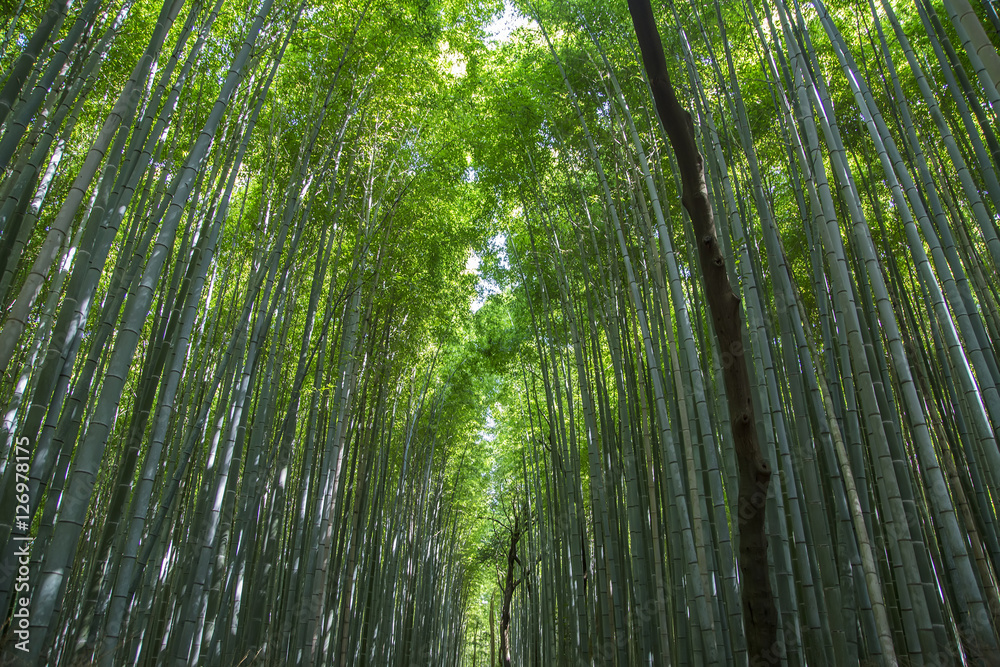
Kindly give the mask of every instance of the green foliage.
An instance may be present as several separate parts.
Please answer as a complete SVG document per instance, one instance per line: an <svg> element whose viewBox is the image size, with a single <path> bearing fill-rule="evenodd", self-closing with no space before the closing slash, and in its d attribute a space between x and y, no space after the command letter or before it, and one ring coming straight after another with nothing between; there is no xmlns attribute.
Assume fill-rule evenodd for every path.
<svg viewBox="0 0 1000 667"><path fill-rule="evenodd" d="M266 634L271 657L309 643L295 614L314 611L334 627L329 645L405 665L425 660L419 635L464 635L448 656L484 652L512 507L531 517L523 572L537 587L514 600L519 646L562 661L612 648L623 665L654 643L642 603L652 598L655 529L670 603L660 629L681 664L705 658L710 637L740 648L731 537L735 523L731 430L715 341L669 147L652 106L625 2L515 2L524 20L508 39L486 43L487 24L509 5L498 0L424 0L306 3L278 2L259 35L247 35L258 3L224 2L210 28L211 3L185 3L141 88L141 102L120 131L133 134L177 86L180 102L149 142L153 152L103 263L90 268L78 337L52 343L60 391L34 396L42 381L28 360L47 358L54 320L76 306L66 282L94 250L89 206L104 215L98 192L121 192L118 166L93 178L29 315L0 388L7 428L34 421L58 436L33 532L71 525L106 554L119 554L126 522L153 561L138 577L121 637L141 637L138 655L151 663L182 640L142 634L165 618L185 629L209 619L175 593L202 584L231 645L256 647ZM864 502L880 520L891 515L885 479L912 479L906 516L940 531L922 476L952 464L944 497L972 498L961 519L987 533L997 474L981 461L989 438L970 439L978 388L955 385L959 370L986 387L995 366L962 358L995 358L998 319L986 228L974 226L973 190L992 225L997 203L967 129L992 132L993 108L963 119L959 103L982 92L977 81L956 95L932 74L929 84L971 170L968 190L895 38L887 46L957 241L954 256L921 274L916 259L929 231L909 234L816 4L696 2L657 6L672 79L690 112L708 166L718 225L744 308L756 317L749 339L760 404L771 406L759 421L781 475L786 521L768 519L789 549L779 573L788 620L809 600L811 619L828 611L808 595L835 590L840 573L857 571L845 492L839 462L825 457L831 433L844 431ZM31 128L64 139L63 157L12 272L5 309L25 283L89 149L152 35L162 3L135 2L77 101L55 86ZM829 3L910 171L917 165L867 2ZM129 331L138 339L99 449L85 518L63 520L53 512L96 417L110 358ZM52 619L60 661L104 631L80 621L107 607L124 557L98 568L83 555ZM834 168L833 141L800 117L791 53L807 52L806 73L826 86L857 192ZM181 172L212 111L234 56L251 36L255 47L204 160L189 175ZM7 71L48 3L0 1L0 71ZM194 180L162 272L138 286L173 190L188 176ZM848 282L834 285L835 256L818 231L811 168L825 169ZM928 32L911 4L893 3L919 57L936 63ZM121 7L104 6L64 75L70 83ZM961 268L969 295L933 311L932 283ZM900 573L895 538L873 525L879 572ZM906 355L892 355L876 298L899 315ZM189 288L215 220L223 221L197 300ZM953 633L951 611L963 605L937 578L924 584L949 596L931 635ZM703 575L720 594L695 632L680 631L707 597L696 590ZM850 213L852 203L867 223L876 257L866 265ZM818 131L817 162L804 168L797 153L807 128ZM124 303L142 287L153 299L125 327ZM922 404L905 403L901 371L913 367ZM245 137L248 146L226 203L227 166ZM795 532L805 502L823 546ZM156 432L164 449L151 481L142 469ZM52 108L73 105L75 125L49 126ZM29 134L4 180L23 169L37 134ZM664 217L661 229L640 163L641 151ZM207 39L184 80L180 73L202 29ZM187 539L218 517L216 543ZM868 325L846 344L851 308ZM133 516L130 507L147 481L151 504ZM918 573L952 571L934 552ZM795 295L777 281L779 260L787 263ZM819 586L793 580L814 571L829 578ZM917 426L937 428L918 453ZM281 597L281 610L263 605L260 590ZM818 343L789 339L793 322ZM350 657L328 652L311 660L350 663ZM829 539L819 527L833 517L842 522ZM842 313L837 299L848 292L858 303ZM73 3L60 34L74 21L82 1ZM851 370L872 367L859 389ZM813 369L824 369L832 386L821 388ZM951 481L964 477L977 480L975 492ZM943 35L958 41L941 8ZM181 322L191 326L184 344L175 335ZM883 270L889 293L873 293ZM898 451L875 454L890 439Z"/></svg>

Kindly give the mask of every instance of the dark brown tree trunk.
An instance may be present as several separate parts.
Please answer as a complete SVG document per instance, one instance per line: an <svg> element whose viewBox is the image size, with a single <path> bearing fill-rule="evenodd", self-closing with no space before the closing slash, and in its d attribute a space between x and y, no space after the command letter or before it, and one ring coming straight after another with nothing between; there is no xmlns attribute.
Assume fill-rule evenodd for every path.
<svg viewBox="0 0 1000 667"><path fill-rule="evenodd" d="M521 565L517 555L517 547L521 534L520 516L516 516L509 537L509 545L507 556L506 576L503 585L503 598L501 610L500 631L500 662L503 667L510 667L511 661L509 646L509 630L511 619L511 605L514 592L521 579L514 577L515 564Z"/></svg>
<svg viewBox="0 0 1000 667"><path fill-rule="evenodd" d="M679 104L671 84L660 39L649 0L627 0L657 110L676 156L682 180L682 203L692 219L712 321L723 357L721 361L739 470L738 508L739 544L739 565L745 629L747 636L750 666L778 661L782 649L777 643L777 615L770 583L765 526L765 508L771 469L761 452L756 432L748 369L744 358L743 329L739 299L732 288L714 226L713 213L705 180L703 159L697 147L691 115Z"/></svg>

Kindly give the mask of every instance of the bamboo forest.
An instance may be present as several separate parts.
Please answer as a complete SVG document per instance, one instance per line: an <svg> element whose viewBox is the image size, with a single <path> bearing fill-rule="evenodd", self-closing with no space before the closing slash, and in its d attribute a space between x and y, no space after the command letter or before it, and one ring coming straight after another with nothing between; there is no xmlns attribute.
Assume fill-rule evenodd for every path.
<svg viewBox="0 0 1000 667"><path fill-rule="evenodd" d="M0 0L0 666L687 667L1000 666L1000 2L976 0Z"/></svg>

